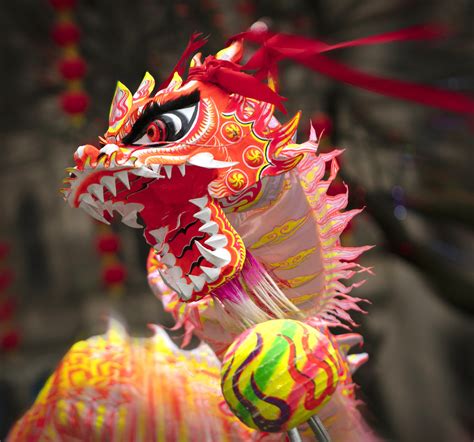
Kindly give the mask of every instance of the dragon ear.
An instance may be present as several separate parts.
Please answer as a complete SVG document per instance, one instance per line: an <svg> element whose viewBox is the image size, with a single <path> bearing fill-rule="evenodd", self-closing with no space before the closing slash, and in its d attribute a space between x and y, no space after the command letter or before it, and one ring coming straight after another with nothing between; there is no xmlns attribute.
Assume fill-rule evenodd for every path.
<svg viewBox="0 0 474 442"><path fill-rule="evenodd" d="M216 59L224 60L236 63L238 63L242 57L243 53L243 45L242 40L236 40L225 48L219 51L216 55Z"/></svg>
<svg viewBox="0 0 474 442"><path fill-rule="evenodd" d="M190 68L202 66L202 63L201 58L202 54L201 52L197 52L192 58L190 64Z"/></svg>
<svg viewBox="0 0 474 442"><path fill-rule="evenodd" d="M175 71L171 80L168 85L165 89L158 90L158 91L155 96L157 96L162 93L164 92L168 92L176 90L180 88L183 82L182 78L179 74L179 73Z"/></svg>
<svg viewBox="0 0 474 442"><path fill-rule="evenodd" d="M146 72L144 77L137 90L133 96L133 101L136 102L141 101L146 98L148 98L154 88L155 84L155 81L152 75L148 72Z"/></svg>
<svg viewBox="0 0 474 442"><path fill-rule="evenodd" d="M120 82L118 82L116 88L112 102L109 114L109 128L108 132L111 134L117 133L125 120L131 108L132 104L132 95L129 89L124 85Z"/></svg>

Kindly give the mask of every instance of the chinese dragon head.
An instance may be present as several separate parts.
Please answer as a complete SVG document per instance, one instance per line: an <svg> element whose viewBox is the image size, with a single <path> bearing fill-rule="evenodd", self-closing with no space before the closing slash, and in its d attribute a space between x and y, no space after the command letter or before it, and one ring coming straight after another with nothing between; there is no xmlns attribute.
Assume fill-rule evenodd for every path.
<svg viewBox="0 0 474 442"><path fill-rule="evenodd" d="M128 226L144 229L144 237L157 253L163 266L161 273L164 280L186 302L200 299L233 278L241 271L246 260L246 246L225 213L242 211L257 204L263 193L265 178L280 175L294 168L302 158L304 151L315 151L316 143L308 143L303 146L293 144L299 119L299 114L282 126L273 115L276 105L228 92L212 82L201 80L201 74L221 65L234 67L242 55L242 43L237 41L213 57L208 57L202 64L198 55L193 58L188 79L184 83L177 71L167 86L154 93L155 80L148 72L134 95L119 82L111 106L108 129L101 141L101 147L87 145L79 147L74 154L75 166L70 170L70 187L64 191L71 206L82 208L100 221L108 222L115 211Z"/></svg>

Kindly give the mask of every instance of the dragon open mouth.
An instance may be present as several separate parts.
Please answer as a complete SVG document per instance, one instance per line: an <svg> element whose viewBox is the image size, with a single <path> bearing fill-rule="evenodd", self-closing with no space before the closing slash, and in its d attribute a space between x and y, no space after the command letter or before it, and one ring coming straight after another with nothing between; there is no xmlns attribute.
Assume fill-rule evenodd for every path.
<svg viewBox="0 0 474 442"><path fill-rule="evenodd" d="M210 153L201 153L187 158L173 157L175 164L156 164L142 165L134 151L109 144L99 150L92 146L81 146L76 153L76 158L86 158L76 161L78 165L70 170L70 188L65 191L70 205L81 208L98 220L108 223L117 212L123 223L134 228L144 228L144 235L147 241L158 253L165 268L162 272L162 279L184 299L189 300L204 295L235 273L235 263L244 262L245 250L240 238L228 221L218 201L208 194L208 186L217 176L218 168L227 166L224 162L216 161Z"/></svg>

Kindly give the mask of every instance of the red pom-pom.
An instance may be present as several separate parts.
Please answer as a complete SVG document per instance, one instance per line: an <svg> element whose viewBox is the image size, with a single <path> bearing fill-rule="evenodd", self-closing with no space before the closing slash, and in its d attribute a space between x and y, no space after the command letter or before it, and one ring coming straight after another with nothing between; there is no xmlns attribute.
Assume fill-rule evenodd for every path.
<svg viewBox="0 0 474 442"><path fill-rule="evenodd" d="M87 108L89 103L89 99L88 95L80 91L75 92L66 92L62 94L61 99L61 107L63 111L71 115L80 114L84 112Z"/></svg>
<svg viewBox="0 0 474 442"><path fill-rule="evenodd" d="M108 234L106 235L100 236L97 240L96 246L99 253L117 253L120 244L118 236L114 234Z"/></svg>
<svg viewBox="0 0 474 442"><path fill-rule="evenodd" d="M72 9L76 4L76 0L49 0L50 3L54 10L61 11Z"/></svg>
<svg viewBox="0 0 474 442"><path fill-rule="evenodd" d="M120 264L114 264L104 269L102 276L103 282L106 286L108 286L121 283L125 280L126 276L126 269Z"/></svg>
<svg viewBox="0 0 474 442"><path fill-rule="evenodd" d="M14 277L14 275L12 271L8 269L7 269L0 272L0 291L2 291L8 288L12 282Z"/></svg>
<svg viewBox="0 0 474 442"><path fill-rule="evenodd" d="M86 68L86 63L81 57L72 58L66 59L61 61L59 65L59 70L63 78L70 80L79 79L85 76Z"/></svg>
<svg viewBox="0 0 474 442"><path fill-rule="evenodd" d="M19 346L20 342L20 333L14 330L12 330L4 334L0 339L0 348L5 351L10 351L15 349Z"/></svg>
<svg viewBox="0 0 474 442"><path fill-rule="evenodd" d="M78 27L74 23L70 22L62 22L55 24L52 30L52 37L56 44L60 46L65 46L77 43L80 37L80 31Z"/></svg>
<svg viewBox="0 0 474 442"><path fill-rule="evenodd" d="M6 321L10 319L11 319L15 310L15 303L13 299L12 298L8 298L1 302L0 300L0 321Z"/></svg>

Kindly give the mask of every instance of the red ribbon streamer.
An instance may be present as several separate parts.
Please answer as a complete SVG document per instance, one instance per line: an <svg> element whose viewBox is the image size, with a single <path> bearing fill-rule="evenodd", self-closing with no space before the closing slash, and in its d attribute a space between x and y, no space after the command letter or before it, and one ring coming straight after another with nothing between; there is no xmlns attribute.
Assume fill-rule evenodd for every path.
<svg viewBox="0 0 474 442"><path fill-rule="evenodd" d="M252 31L243 32L232 37L229 41L240 39L254 42L262 45L242 68L256 70L255 78L261 79L274 70L276 63L280 60L288 58L306 66L315 71L339 81L377 93L420 103L426 105L460 113L474 113L474 100L463 94L444 90L409 82L385 78L365 73L328 58L322 54L336 49L409 40L434 39L446 34L445 29L435 26L417 26L398 31L381 34L341 43L329 45L324 42L289 34Z"/></svg>
<svg viewBox="0 0 474 442"><path fill-rule="evenodd" d="M185 69L185 64L191 55L194 53L207 43L207 37L205 37L200 33L193 33L189 41L187 46L184 51L171 73L164 82L163 81L159 87L159 90L166 88L170 83L172 79L175 72L182 76Z"/></svg>
<svg viewBox="0 0 474 442"><path fill-rule="evenodd" d="M286 112L281 102L286 100L256 78L251 75L241 71L242 67L238 64L223 60L219 60L212 56L208 56L202 66L198 66L194 67L189 70L188 80L198 80L213 83L230 93L236 93L243 96L270 103L276 105L281 111Z"/></svg>

